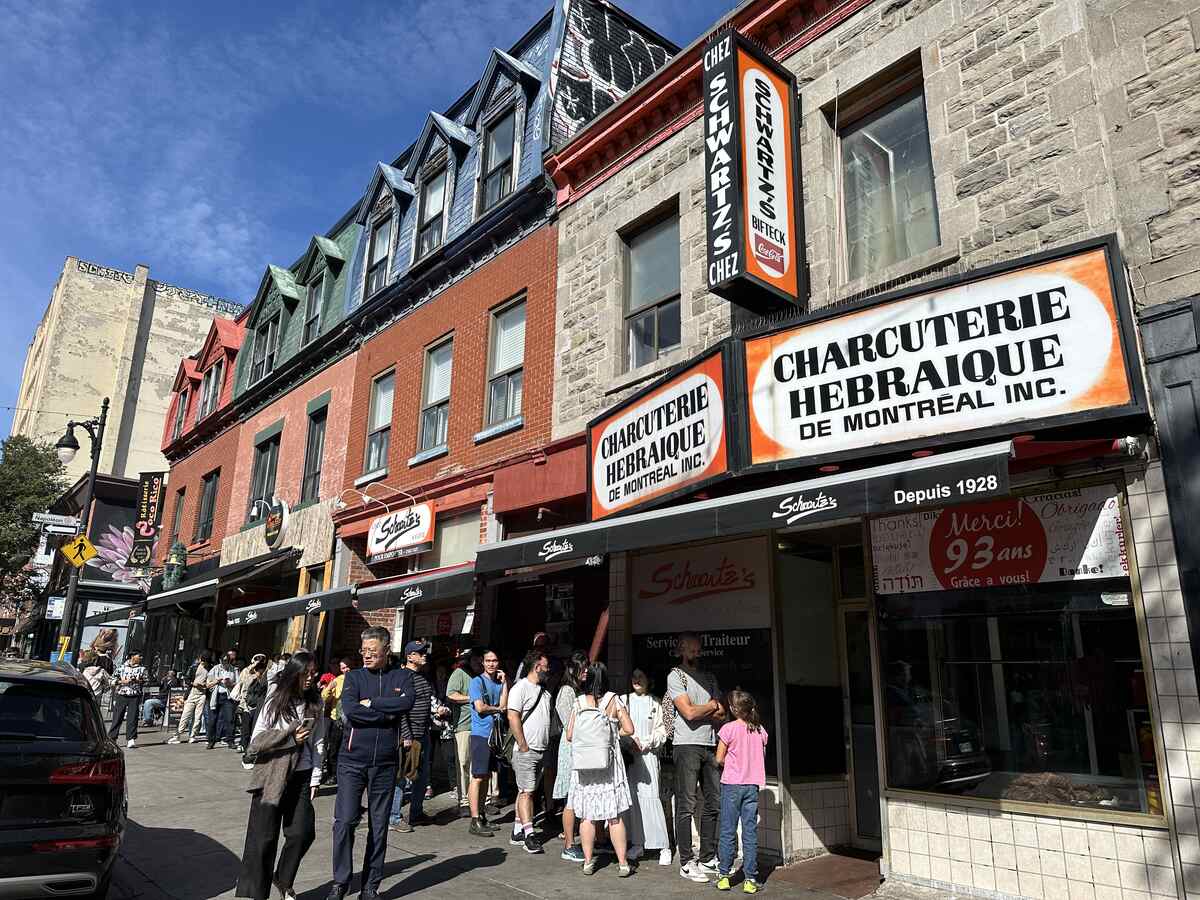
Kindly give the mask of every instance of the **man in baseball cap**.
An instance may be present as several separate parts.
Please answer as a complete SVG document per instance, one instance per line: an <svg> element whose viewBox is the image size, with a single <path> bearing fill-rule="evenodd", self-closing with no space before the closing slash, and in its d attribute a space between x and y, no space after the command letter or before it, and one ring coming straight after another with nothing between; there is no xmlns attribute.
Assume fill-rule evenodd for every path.
<svg viewBox="0 0 1200 900"><path fill-rule="evenodd" d="M401 719L400 733L404 751L394 793L390 824L394 830L405 833L412 832L414 825L428 824L431 820L423 814L426 789L430 781L432 747L430 729L432 686L421 672L425 667L430 646L423 641L415 640L407 643L404 648L404 665L412 674L415 698L413 708ZM406 786L410 792L408 820L403 817L404 793Z"/></svg>

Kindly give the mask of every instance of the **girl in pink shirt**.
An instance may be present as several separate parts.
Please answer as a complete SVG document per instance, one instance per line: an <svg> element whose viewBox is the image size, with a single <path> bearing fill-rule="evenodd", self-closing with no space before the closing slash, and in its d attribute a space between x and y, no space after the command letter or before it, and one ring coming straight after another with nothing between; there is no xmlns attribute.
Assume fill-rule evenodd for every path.
<svg viewBox="0 0 1200 900"><path fill-rule="evenodd" d="M755 700L747 691L735 690L729 694L728 703L735 720L726 724L720 730L715 762L723 768L721 780L721 807L718 850L719 866L717 889L724 891L730 890L730 877L736 850L738 825L740 820L742 833L743 891L748 894L757 893L757 840L758 794L765 785L765 752L768 740Z"/></svg>

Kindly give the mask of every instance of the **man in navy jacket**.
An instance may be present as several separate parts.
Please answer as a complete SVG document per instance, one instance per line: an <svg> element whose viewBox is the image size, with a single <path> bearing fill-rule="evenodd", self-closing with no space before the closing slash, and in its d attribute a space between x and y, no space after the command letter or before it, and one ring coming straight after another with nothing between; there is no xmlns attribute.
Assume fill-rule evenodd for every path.
<svg viewBox="0 0 1200 900"><path fill-rule="evenodd" d="M343 900L352 879L354 833L361 815L364 789L367 795L368 822L360 896L362 900L377 900L387 846L388 821L400 755L400 726L402 717L413 707L415 694L411 672L403 667L389 667L390 633L382 627L370 627L361 633L361 650L364 666L346 673L340 703L345 733L337 764L337 786L333 830L333 881L328 900Z"/></svg>

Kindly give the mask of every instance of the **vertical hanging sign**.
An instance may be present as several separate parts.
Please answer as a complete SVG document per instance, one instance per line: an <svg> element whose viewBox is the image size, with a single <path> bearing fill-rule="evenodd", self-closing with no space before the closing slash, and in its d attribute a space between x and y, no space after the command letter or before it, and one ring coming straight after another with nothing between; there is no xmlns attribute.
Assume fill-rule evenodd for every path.
<svg viewBox="0 0 1200 900"><path fill-rule="evenodd" d="M806 287L803 277L803 237L798 226L800 207L796 87L793 75L731 29L711 38L704 52L703 101L704 105L707 283L709 290L732 300L748 293L763 293L799 304Z"/></svg>
<svg viewBox="0 0 1200 900"><path fill-rule="evenodd" d="M166 474L162 472L140 473L136 507L136 519L134 523L134 536L127 562L127 568L147 573L152 561L155 546L161 525L163 488Z"/></svg>

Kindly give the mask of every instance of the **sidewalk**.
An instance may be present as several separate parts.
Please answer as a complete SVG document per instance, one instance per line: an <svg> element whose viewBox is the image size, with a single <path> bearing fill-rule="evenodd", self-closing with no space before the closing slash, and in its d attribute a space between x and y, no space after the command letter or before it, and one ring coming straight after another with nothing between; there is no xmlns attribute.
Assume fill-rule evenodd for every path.
<svg viewBox="0 0 1200 900"><path fill-rule="evenodd" d="M203 744L163 745L167 733L148 729L139 735L139 748L126 752L130 800L129 824L111 895L112 900L208 900L232 897L244 840L249 798L244 789L249 777L240 764L240 755L220 747L209 752ZM390 833L386 872L380 893L387 900L402 896L491 898L616 897L690 898L715 888L681 880L677 866L659 867L654 860L641 865L631 879L617 879L615 864L603 863L592 878L583 876L578 866L560 860L551 840L544 855L533 856L510 844L504 831L489 840L468 836L466 820L457 818L449 795L441 795L425 807L439 824L418 828L413 835ZM327 788L317 800L317 837L303 863L296 889L299 900L324 900L330 884L332 789ZM791 882L782 872L767 879L768 896L825 900L837 895L815 891ZM355 856L361 861L361 828ZM511 823L511 808L499 819Z"/></svg>

